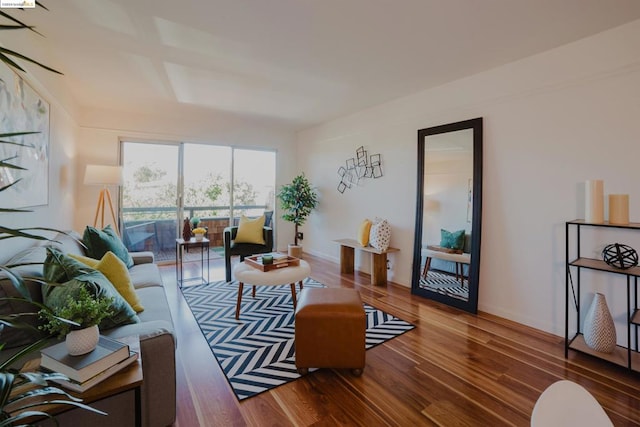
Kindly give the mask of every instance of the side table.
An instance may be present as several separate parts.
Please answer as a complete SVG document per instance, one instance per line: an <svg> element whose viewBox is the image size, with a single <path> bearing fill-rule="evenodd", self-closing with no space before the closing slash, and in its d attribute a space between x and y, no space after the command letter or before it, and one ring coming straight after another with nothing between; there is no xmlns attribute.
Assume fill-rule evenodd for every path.
<svg viewBox="0 0 640 427"><path fill-rule="evenodd" d="M176 279L179 287L181 288L184 281L193 280L201 280L203 284L209 283L210 279L210 241L207 237L201 240L197 240L193 237L186 241L182 238L176 239ZM184 256L183 250L192 247L201 247L201 276L184 280L183 266ZM205 281L204 274L205 269L204 264L204 257L205 249L207 254L206 258L207 264L206 273L207 271L207 277Z"/></svg>
<svg viewBox="0 0 640 427"><path fill-rule="evenodd" d="M137 427L142 426L142 415L141 388L143 380L142 355L139 346L139 339L137 335L120 339L130 345L130 349L138 353L138 359L127 367L82 393L68 391L71 395L82 399L82 403L89 405L127 393L133 392L134 420L126 420L126 425L133 425ZM92 413L72 406L55 403L44 405L36 405L47 398L35 394L32 398L34 406L30 410L41 410L60 418L61 425L71 425L78 422L78 415L91 417ZM22 372L37 371L40 365L40 357L27 361L22 368ZM113 425L114 420L96 414L94 419L97 425ZM34 417L23 421L37 424L41 419ZM58 386L52 382L51 386Z"/></svg>

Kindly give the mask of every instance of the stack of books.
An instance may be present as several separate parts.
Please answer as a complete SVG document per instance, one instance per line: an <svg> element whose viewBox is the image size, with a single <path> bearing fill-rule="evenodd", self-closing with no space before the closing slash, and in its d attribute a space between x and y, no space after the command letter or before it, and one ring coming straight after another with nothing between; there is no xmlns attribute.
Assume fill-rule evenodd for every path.
<svg viewBox="0 0 640 427"><path fill-rule="evenodd" d="M63 374L70 380L51 380L70 390L78 392L83 392L105 380L130 365L138 359L139 349L139 342L137 337L127 337L121 341L102 336L101 335L96 349L84 355L76 356L69 356L65 341L41 350L41 357L40 366L42 370L56 372Z"/></svg>

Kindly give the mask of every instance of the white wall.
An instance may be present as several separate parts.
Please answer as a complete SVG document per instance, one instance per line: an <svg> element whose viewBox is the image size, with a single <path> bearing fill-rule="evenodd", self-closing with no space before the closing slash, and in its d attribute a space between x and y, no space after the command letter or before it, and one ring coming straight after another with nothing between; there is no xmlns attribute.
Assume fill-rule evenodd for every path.
<svg viewBox="0 0 640 427"><path fill-rule="evenodd" d="M640 20L545 53L360 112L298 133L298 164L320 192L320 206L304 227L306 251L337 260L338 248L331 239L354 236L361 218L377 215L388 218L392 226L392 245L402 250L393 257L391 280L409 287L411 278L415 210L417 129L478 117L484 117L484 183L482 253L480 276L479 309L560 335L564 335L564 221L584 216L582 182L587 179L604 179L606 193L630 193L631 220L640 221L640 147L640 128L637 124L640 116ZM382 153L385 176L342 194L336 191L338 167L362 144L368 151ZM624 323L625 291L623 278L590 273L583 289L583 301L589 301L594 290L604 291L620 328ZM595 238L585 240L583 250L596 256L603 244L619 240L640 249L640 235L595 231ZM619 342L626 340L626 333L619 329Z"/></svg>
<svg viewBox="0 0 640 427"><path fill-rule="evenodd" d="M152 114L141 115L100 110L84 110L81 117L80 140L76 173L81 178L76 182L77 210L74 221L74 228L80 230L93 223L99 188L83 185L84 170L87 164L119 165L119 142L123 139L146 141L193 142L249 148L254 147L267 147L277 150L277 170L276 180L277 188L291 179L296 173L294 146L294 136L292 132L264 125L257 121L251 122L240 120L230 115L205 115L197 111L187 114L164 117ZM286 249L286 245L293 237L293 229L278 219L276 239L280 248Z"/></svg>

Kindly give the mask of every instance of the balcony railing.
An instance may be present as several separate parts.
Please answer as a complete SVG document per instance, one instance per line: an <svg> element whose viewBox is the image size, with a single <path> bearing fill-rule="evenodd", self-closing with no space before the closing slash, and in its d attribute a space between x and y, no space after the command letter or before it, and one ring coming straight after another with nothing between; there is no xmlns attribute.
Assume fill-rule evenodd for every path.
<svg viewBox="0 0 640 427"><path fill-rule="evenodd" d="M175 251L175 240L178 229L176 207L129 207L122 209L123 227L123 240L128 249L132 251L150 250L154 252L157 256L164 252ZM208 237L212 247L223 246L223 231L230 223L229 218L230 206L186 206L183 211L185 216L190 218L197 217L201 220L200 225L209 229ZM235 216L242 214L249 216L261 215L267 207L266 205L236 205L233 207Z"/></svg>

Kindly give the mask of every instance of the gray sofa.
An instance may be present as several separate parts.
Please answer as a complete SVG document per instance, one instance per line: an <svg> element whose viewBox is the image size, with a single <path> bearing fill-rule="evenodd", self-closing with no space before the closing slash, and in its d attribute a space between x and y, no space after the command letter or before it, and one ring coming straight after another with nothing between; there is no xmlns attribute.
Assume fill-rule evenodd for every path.
<svg viewBox="0 0 640 427"><path fill-rule="evenodd" d="M129 269L130 276L144 309L139 315L140 323L124 325L100 332L104 335L115 338L133 335L139 335L144 379L141 392L142 425L147 426L165 426L173 424L176 414L176 380L175 357L176 339L167 299L158 267L154 262L153 254L149 252L131 253L135 265ZM58 417L62 425L112 426L117 425L133 425L133 392L108 398L91 405L110 413L107 417L76 409L67 412ZM81 237L75 233L71 233L76 239L62 233L53 237L54 243L48 242L38 244L15 255L4 264L41 263L46 259L46 245L52 244L66 253L85 255L84 247L75 240ZM6 359L34 338L24 331L12 328L5 328L0 333L0 342L7 343L10 348L0 352L0 359ZM0 312L4 314L34 311L31 305L18 302L0 302ZM17 268L24 277L42 276L42 264L36 264ZM0 280L0 296L19 296L13 286L6 280ZM26 281L33 298L42 301L41 283Z"/></svg>

